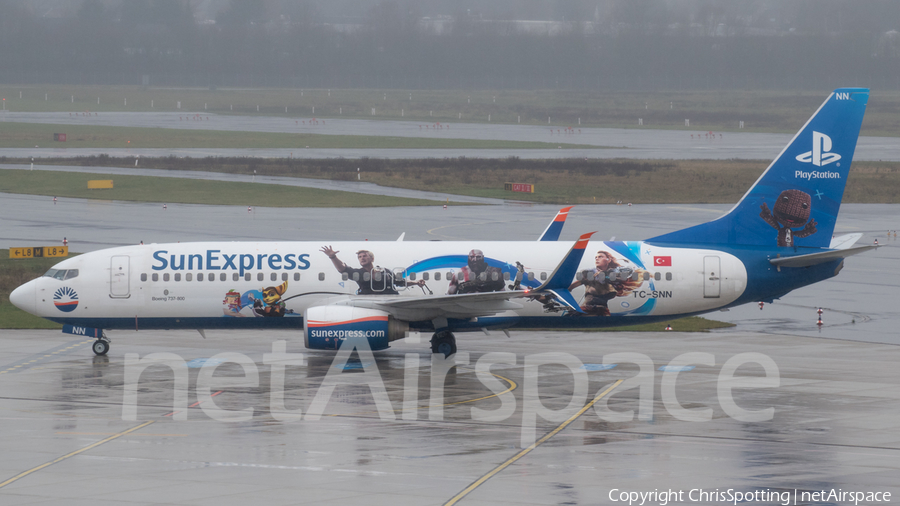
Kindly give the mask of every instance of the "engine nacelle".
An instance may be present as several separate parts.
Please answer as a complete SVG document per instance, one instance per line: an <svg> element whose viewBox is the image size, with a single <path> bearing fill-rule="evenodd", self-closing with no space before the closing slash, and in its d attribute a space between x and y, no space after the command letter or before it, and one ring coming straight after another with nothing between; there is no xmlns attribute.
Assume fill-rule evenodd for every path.
<svg viewBox="0 0 900 506"><path fill-rule="evenodd" d="M353 337L365 337L373 351L389 348L389 342L406 337L409 327L408 322L396 320L388 313L376 310L346 306L318 306L309 308L306 312L304 320L305 346L310 349L337 349L344 340Z"/></svg>

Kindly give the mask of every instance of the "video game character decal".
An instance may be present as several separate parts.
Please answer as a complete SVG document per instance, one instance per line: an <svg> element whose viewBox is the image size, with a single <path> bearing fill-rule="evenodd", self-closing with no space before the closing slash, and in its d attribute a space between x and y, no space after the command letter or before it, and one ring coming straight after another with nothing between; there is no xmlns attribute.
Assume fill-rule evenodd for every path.
<svg viewBox="0 0 900 506"><path fill-rule="evenodd" d="M283 317L294 312L287 308L282 296L287 290L288 281L284 283L278 286L272 286L259 290L248 290L242 294L233 288L227 292L223 301L223 308L224 316L231 317ZM241 313L244 308L250 308L250 314Z"/></svg>
<svg viewBox="0 0 900 506"><path fill-rule="evenodd" d="M794 246L794 237L802 238L807 237L817 232L815 219L810 220L811 204L811 196L803 191L791 189L783 191L778 197L771 212L765 202L760 206L761 211L759 216L767 223L778 231L777 238L777 245L781 247L789 247ZM799 230L792 230L800 227L804 227Z"/></svg>

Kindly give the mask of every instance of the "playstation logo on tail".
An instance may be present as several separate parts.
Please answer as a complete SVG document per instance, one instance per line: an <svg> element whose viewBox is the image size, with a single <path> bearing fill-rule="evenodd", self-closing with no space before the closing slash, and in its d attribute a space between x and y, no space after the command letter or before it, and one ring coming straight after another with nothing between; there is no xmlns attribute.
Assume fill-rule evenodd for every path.
<svg viewBox="0 0 900 506"><path fill-rule="evenodd" d="M832 141L830 137L820 132L813 131L813 142L812 151L801 154L796 157L796 160L805 163L811 163L816 166L823 166L842 159L840 154L830 152L832 145Z"/></svg>

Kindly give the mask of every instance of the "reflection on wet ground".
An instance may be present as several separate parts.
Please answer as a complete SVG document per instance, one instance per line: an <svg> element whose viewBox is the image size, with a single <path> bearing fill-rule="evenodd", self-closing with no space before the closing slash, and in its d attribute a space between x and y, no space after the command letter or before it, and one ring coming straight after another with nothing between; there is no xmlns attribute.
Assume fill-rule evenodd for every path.
<svg viewBox="0 0 900 506"><path fill-rule="evenodd" d="M299 496L310 503L373 504L443 504L467 490L458 504L606 504L612 489L637 491L710 489L752 491L841 489L900 492L894 480L900 467L900 418L895 368L900 352L897 346L738 331L717 334L641 333L513 332L511 336L460 335L460 352L451 363L433 362L425 344L399 341L388 351L337 359L332 353L303 351L299 337L285 331L249 336L242 332L209 331L206 341L189 332L118 333L109 357L94 358L87 347L0 375L0 400L5 414L0 482L110 437L116 438L1 486L0 494L22 501L70 499L198 504L271 500L278 504L295 504ZM7 364L29 361L37 349L51 351L67 343L65 336L51 331L5 331L0 342ZM723 371L728 362L747 353L758 354L738 368L735 376L751 382L728 389L737 407L755 413L774 408L771 420L744 421L726 406ZM686 353L708 353L713 361L698 360L692 370L672 373L658 370ZM524 447L528 424L534 423L536 439L565 426L527 454L510 462ZM334 384L318 420L308 418L329 380ZM158 358L129 386L134 359ZM578 417L576 410L618 380L625 380ZM275 359L272 341L287 339L287 356ZM774 372L760 364L768 357L775 366L776 384L764 385ZM136 392L135 416L128 418L128 391ZM222 421L249 408L253 412L240 421ZM302 419L287 419L284 413L300 411ZM535 375L524 365L542 362ZM577 367L605 363L614 368Z"/></svg>

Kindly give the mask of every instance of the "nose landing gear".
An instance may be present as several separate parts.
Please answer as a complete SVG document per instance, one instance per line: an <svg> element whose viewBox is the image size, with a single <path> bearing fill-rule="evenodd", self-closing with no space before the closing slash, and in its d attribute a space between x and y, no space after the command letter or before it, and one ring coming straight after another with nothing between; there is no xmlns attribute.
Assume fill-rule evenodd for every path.
<svg viewBox="0 0 900 506"><path fill-rule="evenodd" d="M101 334L101 335L92 345L92 349L95 354L99 356L103 356L107 354L110 348L111 341L105 334Z"/></svg>

